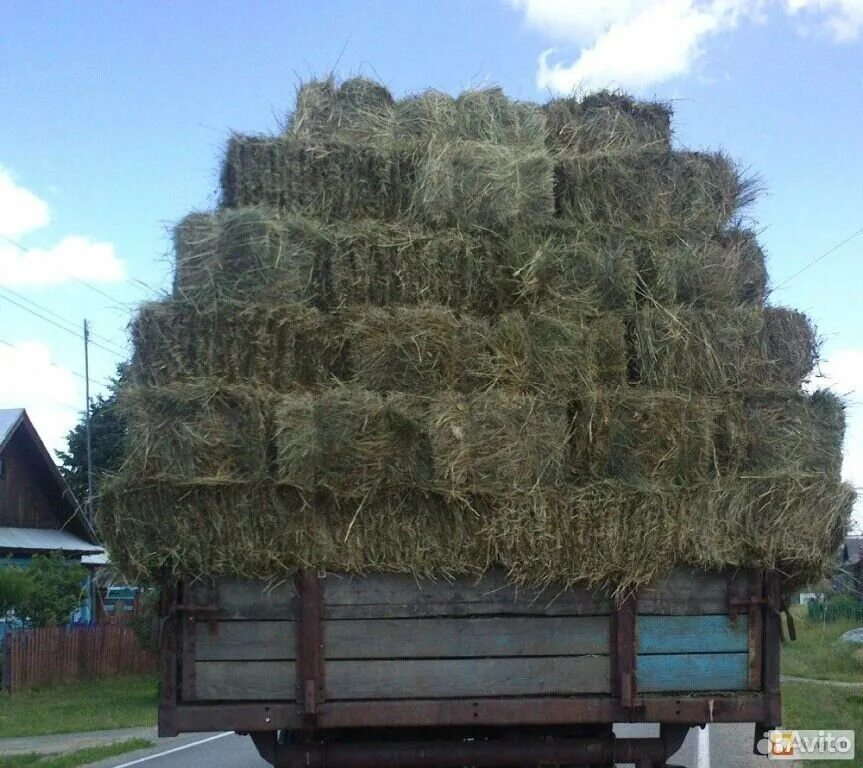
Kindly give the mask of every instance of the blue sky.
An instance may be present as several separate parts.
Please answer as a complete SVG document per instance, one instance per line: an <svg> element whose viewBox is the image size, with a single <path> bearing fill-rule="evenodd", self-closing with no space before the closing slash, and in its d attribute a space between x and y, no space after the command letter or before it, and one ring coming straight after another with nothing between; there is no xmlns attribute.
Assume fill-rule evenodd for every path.
<svg viewBox="0 0 863 768"><path fill-rule="evenodd" d="M472 2L322 2L5 3L0 11L0 232L28 250L0 239L0 407L25 405L52 447L59 447L83 400L81 340L14 305L13 300L76 329L87 316L105 349L92 348L91 370L97 382L110 374L128 348L125 328L135 304L170 286L168 226L192 209L213 205L220 157L229 131L269 131L290 107L299 81L334 69L340 77L359 73L381 78L398 95L431 87L454 91L495 82L520 99L543 100L556 91L612 85L674 101L676 138L682 146L723 148L760 174L768 192L751 211L762 229L774 286L863 227L863 0L492 0ZM773 300L809 311L824 337L824 372L841 392L852 392L851 428L846 447L849 477L863 484L863 376L863 236L856 237L775 292Z"/></svg>

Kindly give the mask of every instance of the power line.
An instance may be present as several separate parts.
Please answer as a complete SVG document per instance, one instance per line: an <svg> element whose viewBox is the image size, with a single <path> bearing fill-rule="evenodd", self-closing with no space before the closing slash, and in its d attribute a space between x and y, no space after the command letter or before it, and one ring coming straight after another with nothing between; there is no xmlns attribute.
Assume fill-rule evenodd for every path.
<svg viewBox="0 0 863 768"><path fill-rule="evenodd" d="M0 299L3 299L25 311L62 330L82 340L83 336L78 332L69 328L34 310L6 296L0 295ZM122 352L112 349L91 340L92 345L98 347L111 354L121 358L125 358L126 354Z"/></svg>
<svg viewBox="0 0 863 768"><path fill-rule="evenodd" d="M798 276L822 260L836 251L849 242L863 233L863 227L862 227L833 247L808 263L795 273L773 288L771 292L778 290L786 285Z"/></svg>
<svg viewBox="0 0 863 768"><path fill-rule="evenodd" d="M102 289L78 277L66 272L65 275L70 279L84 286L118 305L124 304ZM32 249L25 246L18 241L6 235L0 235L4 239L11 244L18 248L23 252L30 253ZM151 291L157 292L159 291L138 278L128 277L123 280L131 284L137 284Z"/></svg>
<svg viewBox="0 0 863 768"><path fill-rule="evenodd" d="M73 322L68 318L41 304L28 298L23 294L6 287L5 285L0 285L0 289L11 294L32 307L48 314L65 324L73 328L75 327ZM106 336L102 336L94 333L91 336L95 336L107 344L114 346L114 342Z"/></svg>
<svg viewBox="0 0 863 768"><path fill-rule="evenodd" d="M39 310L48 314L60 321L66 324L72 328L75 326L74 322L68 318L54 311L47 307L32 300L20 293L12 289L5 286L0 286L0 289L15 296L20 300ZM114 346L113 341L107 337L100 335L91 333L90 335L100 339L105 343Z"/></svg>
<svg viewBox="0 0 863 768"><path fill-rule="evenodd" d="M69 373L74 376L83 380L86 379L85 375L78 371L66 367L53 362L49 360L48 364L53 367ZM19 346L4 339L0 338L0 344L15 350L20 350ZM108 379L100 379L98 382L104 386L111 387L115 383Z"/></svg>

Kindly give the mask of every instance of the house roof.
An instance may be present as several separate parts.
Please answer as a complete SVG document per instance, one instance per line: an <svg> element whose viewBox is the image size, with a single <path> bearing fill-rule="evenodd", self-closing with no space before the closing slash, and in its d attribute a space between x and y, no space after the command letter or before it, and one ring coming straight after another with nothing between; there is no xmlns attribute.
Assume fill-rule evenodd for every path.
<svg viewBox="0 0 863 768"><path fill-rule="evenodd" d="M9 527L0 527L0 552L7 550L22 550L36 552L60 551L69 554L101 554L104 549L89 542L69 531L63 530Z"/></svg>
<svg viewBox="0 0 863 768"><path fill-rule="evenodd" d="M63 477L28 416L25 409L20 408L0 409L0 452L4 449L13 436L20 430L24 430L33 445L43 460L64 501L68 504L70 513L66 519L58 520L58 524L62 529L71 528L73 532L92 545L97 545L97 539L92 526L84 514L83 510Z"/></svg>
<svg viewBox="0 0 863 768"><path fill-rule="evenodd" d="M14 409L0 409L0 449L1 451L22 420L25 414L24 409L20 408Z"/></svg>

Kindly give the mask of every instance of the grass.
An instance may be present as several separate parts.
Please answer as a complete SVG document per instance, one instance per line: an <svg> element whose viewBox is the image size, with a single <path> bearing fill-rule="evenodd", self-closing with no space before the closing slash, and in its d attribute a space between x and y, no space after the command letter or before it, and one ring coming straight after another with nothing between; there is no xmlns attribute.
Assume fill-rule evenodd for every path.
<svg viewBox="0 0 863 768"><path fill-rule="evenodd" d="M863 767L863 731L860 726L863 721L863 691L839 688L832 686L807 683L784 683L782 687L783 711L783 727L788 729L827 730L849 730L853 729L857 731L856 757L854 761L819 761L818 766L840 768Z"/></svg>
<svg viewBox="0 0 863 768"><path fill-rule="evenodd" d="M793 606L792 610L797 630L797 640L782 647L782 674L828 681L863 682L863 650L860 645L838 642L838 638L846 631L859 626L859 622L848 620L822 622L809 619L803 606ZM826 684L785 682L782 686L783 716L783 728L815 730L856 730L858 738L855 761L819 761L819 766L841 768L855 766L863 768L863 730L859 727L863 720L863 689L843 688Z"/></svg>
<svg viewBox="0 0 863 768"><path fill-rule="evenodd" d="M830 622L821 622L808 619L804 606L796 606L792 608L797 630L797 639L793 642L785 644L782 650L782 673L786 675L823 680L831 680L857 682L863 683L863 662L860 658L863 654L855 653L863 648L858 644L838 642L839 637L846 631L861 626L860 622L856 622L849 619Z"/></svg>
<svg viewBox="0 0 863 768"><path fill-rule="evenodd" d="M0 694L0 738L46 735L50 734L151 726L155 725L157 696L155 676L131 676L55 687L12 694ZM0 768L6 768L6 763L0 763Z"/></svg>
<svg viewBox="0 0 863 768"><path fill-rule="evenodd" d="M0 757L0 768L74 768L87 765L126 753L151 747L154 743L144 739L137 738L106 745L88 748L60 755L50 755L28 754L5 757Z"/></svg>

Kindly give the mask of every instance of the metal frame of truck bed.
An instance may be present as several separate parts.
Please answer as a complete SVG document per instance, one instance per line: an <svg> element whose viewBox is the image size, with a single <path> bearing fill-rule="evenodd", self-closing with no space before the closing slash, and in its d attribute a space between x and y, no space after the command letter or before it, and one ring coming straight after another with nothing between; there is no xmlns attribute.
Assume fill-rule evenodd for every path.
<svg viewBox="0 0 863 768"><path fill-rule="evenodd" d="M323 584L349 595L354 580L333 581L304 570L271 600L295 625L291 641L294 677L288 681L293 696L268 697L266 679L254 699L243 700L242 681L232 688L221 678L215 681L203 677L225 673L227 663L246 663L251 670L256 662L208 662L204 650L216 643L226 648L243 615L230 605L230 590L242 587L201 582L190 585L176 584L164 590L161 611L162 652L159 733L165 737L188 731L233 730L252 734L261 753L275 765L340 766L507 765L553 762L596 765L611 759L643 765L662 765L691 726L714 722L756 722L761 728L780 725L779 659L780 623L779 578L774 574L743 572L727 577L727 593L700 594L698 579L682 580L680 595L646 590L608 607L609 647L606 656L590 656L590 668L607 664L608 690L575 695L465 695L343 699L346 694L328 689L327 669L342 662L327 662L328 632L340 619L365 617L365 606L325 606ZM641 613L664 612L666 623L676 626L674 615L687 611L712 612L746 635L746 654L726 654L731 661L745 663L745 690L688 691L682 679L680 692L650 692L639 685L639 672L648 681L648 662L668 663L670 656L641 656L647 637L639 638L639 628L653 625ZM612 740L609 735L589 736L613 723L661 723L663 739ZM570 592L567 599L572 611L591 611L597 599L594 593ZM358 659L345 671L356 691L364 690L356 681L374 661ZM462 620L482 607L462 606L448 618ZM670 668L677 674L697 657L681 655ZM554 610L539 603L531 614L547 620ZM399 615L431 613L402 603ZM258 671L266 677L278 668L262 663ZM374 615L364 626L387 621ZM268 619L275 615L270 607L260 609Z"/></svg>

